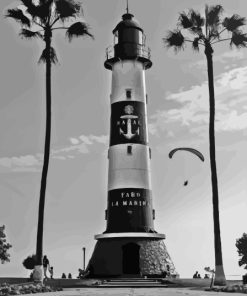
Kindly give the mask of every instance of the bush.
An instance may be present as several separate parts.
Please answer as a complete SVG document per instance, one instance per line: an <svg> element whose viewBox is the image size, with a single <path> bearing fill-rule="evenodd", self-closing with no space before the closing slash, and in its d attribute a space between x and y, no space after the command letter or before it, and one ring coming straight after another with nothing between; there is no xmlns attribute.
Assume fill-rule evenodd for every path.
<svg viewBox="0 0 247 296"><path fill-rule="evenodd" d="M238 254L241 258L239 260L239 266L241 266L243 265L246 270L247 268L247 234L245 233L243 233L242 237L236 240L236 245L238 253Z"/></svg>
<svg viewBox="0 0 247 296"><path fill-rule="evenodd" d="M2 296L17 295L26 294L30 294L46 292L60 291L62 290L61 288L59 289L55 287L52 287L46 286L42 284L17 285L13 285L5 284L5 286L1 286L0 289L0 295Z"/></svg>
<svg viewBox="0 0 247 296"><path fill-rule="evenodd" d="M7 244L5 230L5 226L3 225L4 226L0 226L0 261L2 264L10 261L10 254L8 254L8 250L13 246L8 243Z"/></svg>
<svg viewBox="0 0 247 296"><path fill-rule="evenodd" d="M30 270L34 269L34 268L36 264L36 255L32 254L34 255L29 256L25 259L24 260L22 263L23 265L26 269L30 269Z"/></svg>

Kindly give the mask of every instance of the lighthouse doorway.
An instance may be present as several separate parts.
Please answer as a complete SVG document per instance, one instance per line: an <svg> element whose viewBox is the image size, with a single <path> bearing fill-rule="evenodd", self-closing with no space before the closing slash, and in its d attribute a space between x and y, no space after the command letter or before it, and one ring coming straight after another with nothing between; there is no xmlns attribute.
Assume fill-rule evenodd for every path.
<svg viewBox="0 0 247 296"><path fill-rule="evenodd" d="M140 274L139 257L140 247L138 244L134 243L129 243L122 246L122 255L123 263L122 261L123 267L123 274Z"/></svg>

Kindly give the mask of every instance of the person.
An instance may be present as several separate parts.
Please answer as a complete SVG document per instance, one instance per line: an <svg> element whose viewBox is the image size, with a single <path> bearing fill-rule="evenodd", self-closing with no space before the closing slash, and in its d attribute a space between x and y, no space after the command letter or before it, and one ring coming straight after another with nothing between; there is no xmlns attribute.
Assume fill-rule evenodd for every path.
<svg viewBox="0 0 247 296"><path fill-rule="evenodd" d="M162 277L166 278L167 276L167 271L163 270L162 273Z"/></svg>
<svg viewBox="0 0 247 296"><path fill-rule="evenodd" d="M169 276L171 275L170 271L170 267L168 263L166 266L166 276L170 277Z"/></svg>
<svg viewBox="0 0 247 296"><path fill-rule="evenodd" d="M201 280L201 276L198 272L198 274L197 278L200 278Z"/></svg>
<svg viewBox="0 0 247 296"><path fill-rule="evenodd" d="M30 274L30 277L29 278L31 282L33 279L33 270Z"/></svg>
<svg viewBox="0 0 247 296"><path fill-rule="evenodd" d="M205 274L204 279L209 279L209 275L207 274Z"/></svg>
<svg viewBox="0 0 247 296"><path fill-rule="evenodd" d="M61 278L66 279L66 277L65 273L63 273Z"/></svg>
<svg viewBox="0 0 247 296"><path fill-rule="evenodd" d="M198 272L197 270L193 276L193 278L198 278Z"/></svg>
<svg viewBox="0 0 247 296"><path fill-rule="evenodd" d="M50 278L53 279L53 267L50 267L49 271L50 273Z"/></svg>
<svg viewBox="0 0 247 296"><path fill-rule="evenodd" d="M85 271L80 268L78 270L79 273L77 278L82 279L84 277Z"/></svg>
<svg viewBox="0 0 247 296"><path fill-rule="evenodd" d="M43 260L43 266L45 279L49 278L47 276L47 269L49 266L49 261L46 255L44 255Z"/></svg>
<svg viewBox="0 0 247 296"><path fill-rule="evenodd" d="M72 274L70 272L68 275L68 279L72 279Z"/></svg>

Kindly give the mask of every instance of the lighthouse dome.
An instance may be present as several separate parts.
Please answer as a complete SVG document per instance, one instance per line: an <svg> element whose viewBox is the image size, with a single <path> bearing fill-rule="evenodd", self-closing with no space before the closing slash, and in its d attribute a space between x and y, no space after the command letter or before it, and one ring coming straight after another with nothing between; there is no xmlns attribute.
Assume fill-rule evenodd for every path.
<svg viewBox="0 0 247 296"><path fill-rule="evenodd" d="M115 34L117 30L118 31L122 30L126 28L134 28L140 30L142 33L143 31L143 30L140 26L139 22L136 20L132 18L135 16L131 15L133 14L127 13L122 16L122 21L118 23L118 24L113 31L113 34Z"/></svg>

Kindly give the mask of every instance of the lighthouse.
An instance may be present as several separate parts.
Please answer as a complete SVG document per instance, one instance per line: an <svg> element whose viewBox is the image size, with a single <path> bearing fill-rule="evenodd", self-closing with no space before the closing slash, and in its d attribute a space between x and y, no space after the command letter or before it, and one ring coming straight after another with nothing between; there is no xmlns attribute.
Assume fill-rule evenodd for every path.
<svg viewBox="0 0 247 296"><path fill-rule="evenodd" d="M110 136L108 154L109 165L108 174L107 208L105 212L106 229L102 234L94 235L97 242L87 268L91 277L97 277L160 276L166 271L172 274L176 274L175 268L164 243L165 235L156 232L154 227L155 213L153 206L150 163L151 157L151 149L149 145L148 136L147 108L148 98L145 81L145 71L151 68L150 50L145 45L146 38L142 28L128 9L113 31L114 45L106 49L106 59L104 67L112 72L112 82L110 98L111 115L110 120Z"/></svg>

